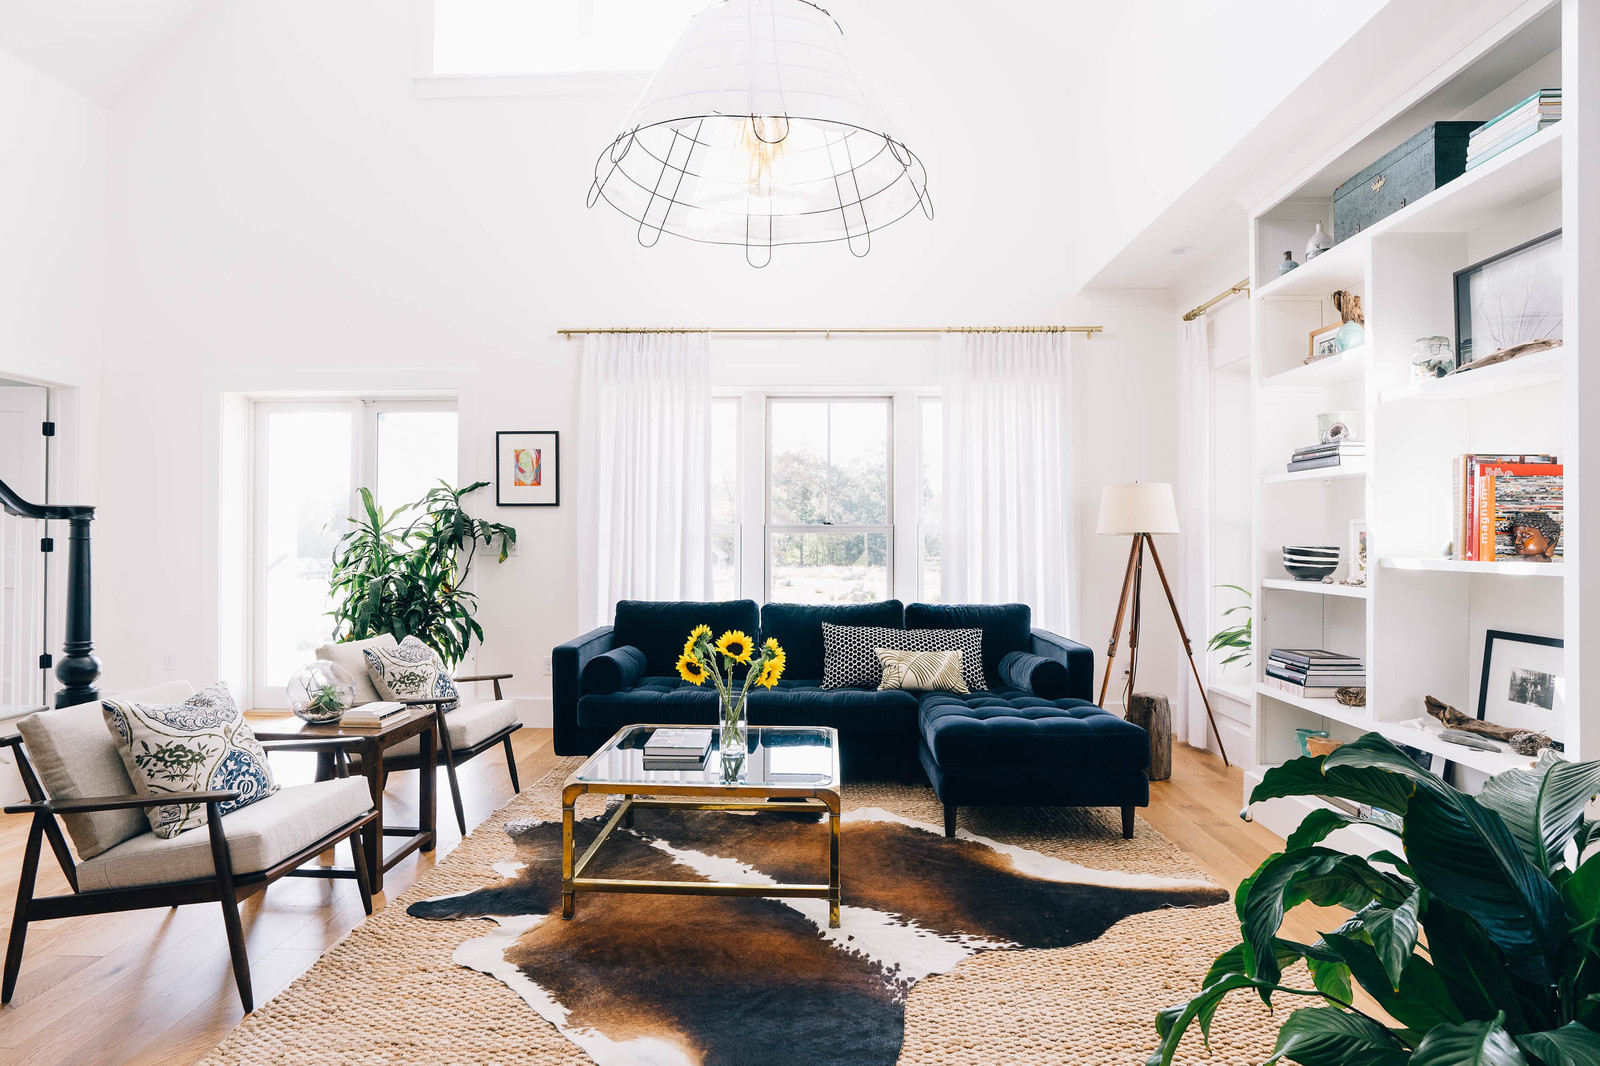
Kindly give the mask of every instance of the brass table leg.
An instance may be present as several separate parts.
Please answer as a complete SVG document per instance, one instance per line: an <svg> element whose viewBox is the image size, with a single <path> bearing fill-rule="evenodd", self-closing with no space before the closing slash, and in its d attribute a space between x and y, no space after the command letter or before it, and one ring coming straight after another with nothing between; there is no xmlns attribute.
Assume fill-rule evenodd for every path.
<svg viewBox="0 0 1600 1066"><path fill-rule="evenodd" d="M829 869L829 928L840 928L840 885L839 862L840 818L837 804L829 804L830 846Z"/></svg>
<svg viewBox="0 0 1600 1066"><path fill-rule="evenodd" d="M574 817L574 805L575 797L564 798L562 816L562 919L567 920L574 918L575 898L573 888L574 866L573 843Z"/></svg>

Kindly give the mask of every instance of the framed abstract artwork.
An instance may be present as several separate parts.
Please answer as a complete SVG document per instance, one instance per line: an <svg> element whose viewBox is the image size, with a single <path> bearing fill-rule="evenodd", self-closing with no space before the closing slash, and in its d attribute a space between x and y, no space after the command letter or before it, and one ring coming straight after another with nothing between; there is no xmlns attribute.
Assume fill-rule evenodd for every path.
<svg viewBox="0 0 1600 1066"><path fill-rule="evenodd" d="M1492 630L1486 632L1477 715L1478 719L1513 728L1545 733L1557 741L1565 741L1564 652L1563 639Z"/></svg>
<svg viewBox="0 0 1600 1066"><path fill-rule="evenodd" d="M496 433L496 501L499 506L559 506L559 434L554 431L501 431Z"/></svg>
<svg viewBox="0 0 1600 1066"><path fill-rule="evenodd" d="M1561 231L1557 230L1498 254L1455 273L1454 278L1458 368L1503 354L1558 345L1563 337L1563 291Z"/></svg>

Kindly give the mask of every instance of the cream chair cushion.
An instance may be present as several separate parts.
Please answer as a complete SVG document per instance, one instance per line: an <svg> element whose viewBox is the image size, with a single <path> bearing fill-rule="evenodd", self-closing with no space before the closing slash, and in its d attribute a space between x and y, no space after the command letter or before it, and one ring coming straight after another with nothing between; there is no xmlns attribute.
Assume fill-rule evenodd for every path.
<svg viewBox="0 0 1600 1066"><path fill-rule="evenodd" d="M16 723L45 792L51 799L61 800L127 796L137 792L102 713L101 703L95 702L32 714ZM80 859L90 859L135 836L149 831L149 823L142 808L68 815L63 820ZM175 681L156 686L119 694L111 698L164 704L181 703L196 692L187 681Z"/></svg>
<svg viewBox="0 0 1600 1066"><path fill-rule="evenodd" d="M369 648L393 648L398 644L390 633L363 640L323 645L315 651L316 659L332 662L344 668L354 680L356 705L380 701L381 697L371 679L364 651Z"/></svg>
<svg viewBox="0 0 1600 1066"><path fill-rule="evenodd" d="M451 748L458 751L475 745L518 721L513 700L488 700L473 702L464 702L444 715ZM415 755L420 751L420 737L414 737L388 749L386 754Z"/></svg>
<svg viewBox="0 0 1600 1066"><path fill-rule="evenodd" d="M266 870L359 817L373 807L367 779L352 777L283 788L262 800L228 814L221 819L236 875ZM80 890L114 889L205 878L215 875L209 829L203 828L163 839L148 830L78 865Z"/></svg>

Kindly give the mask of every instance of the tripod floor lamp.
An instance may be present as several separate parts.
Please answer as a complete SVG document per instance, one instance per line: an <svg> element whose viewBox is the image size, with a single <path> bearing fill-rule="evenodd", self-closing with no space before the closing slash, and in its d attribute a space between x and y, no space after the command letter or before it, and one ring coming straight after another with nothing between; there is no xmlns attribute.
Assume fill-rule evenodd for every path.
<svg viewBox="0 0 1600 1066"><path fill-rule="evenodd" d="M1140 604L1145 550L1154 564L1206 710L1207 718L1226 766L1229 761L1193 655L1193 651L1153 539L1156 534L1177 534L1180 530L1172 486L1167 483L1132 483L1107 486L1103 489L1097 531L1099 535L1129 535L1133 538L1108 649L1106 667L1098 702L1103 707L1114 667L1124 618L1129 612L1129 661L1124 706L1131 705L1137 669L1140 634Z"/></svg>

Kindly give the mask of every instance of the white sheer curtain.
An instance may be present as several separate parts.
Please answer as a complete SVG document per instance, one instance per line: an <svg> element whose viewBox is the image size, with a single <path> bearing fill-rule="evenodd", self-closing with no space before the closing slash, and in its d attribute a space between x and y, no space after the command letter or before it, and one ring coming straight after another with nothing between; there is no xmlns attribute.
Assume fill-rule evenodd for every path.
<svg viewBox="0 0 1600 1066"><path fill-rule="evenodd" d="M709 346L706 334L618 334L586 337L581 376L579 412L579 557L580 623L585 630L610 622L618 599L708 599L711 593L708 539L711 389Z"/></svg>
<svg viewBox="0 0 1600 1066"><path fill-rule="evenodd" d="M1070 453L1071 371L1069 334L973 333L946 337L943 387L945 471L943 599L948 602L998 603L1023 601L1032 607L1036 625L1070 635L1076 632L1075 532L1073 506L1076 484Z"/></svg>
<svg viewBox="0 0 1600 1066"><path fill-rule="evenodd" d="M1206 673L1206 642L1212 632L1208 613L1209 589L1211 470L1210 420L1212 407L1211 343L1205 316L1184 324L1179 363L1179 475L1176 488L1181 533L1181 574L1176 598L1203 677ZM1210 736L1204 707L1192 676L1186 669L1174 702L1173 727L1177 740L1204 749Z"/></svg>

